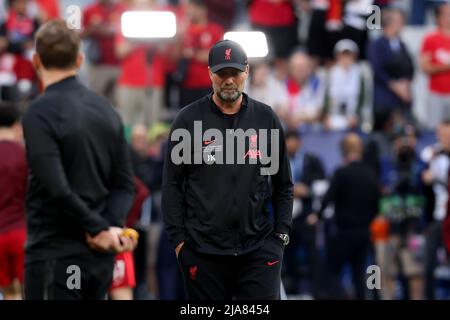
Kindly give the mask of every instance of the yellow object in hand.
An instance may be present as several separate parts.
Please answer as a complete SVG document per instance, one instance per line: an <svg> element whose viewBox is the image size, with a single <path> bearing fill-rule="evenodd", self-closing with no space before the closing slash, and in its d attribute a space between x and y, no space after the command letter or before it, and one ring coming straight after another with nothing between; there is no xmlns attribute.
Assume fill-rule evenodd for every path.
<svg viewBox="0 0 450 320"><path fill-rule="evenodd" d="M136 241L138 241L139 236L138 232L134 229L130 228L125 228L122 233L122 236L128 237L134 239Z"/></svg>

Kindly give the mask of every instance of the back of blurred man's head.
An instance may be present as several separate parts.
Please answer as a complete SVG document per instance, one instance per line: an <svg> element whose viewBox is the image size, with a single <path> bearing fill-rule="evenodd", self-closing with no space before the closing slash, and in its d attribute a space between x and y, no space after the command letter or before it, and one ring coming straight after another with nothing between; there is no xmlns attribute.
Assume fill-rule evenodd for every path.
<svg viewBox="0 0 450 320"><path fill-rule="evenodd" d="M344 158L352 157L353 158L357 158L357 159L362 157L363 149L363 143L361 138L357 134L353 133L348 133L350 134L345 135L341 143L341 152Z"/></svg>
<svg viewBox="0 0 450 320"><path fill-rule="evenodd" d="M77 31L69 28L64 20L53 20L40 27L35 36L36 46L36 52L38 55L43 67L48 70L50 69L69 70L77 67L77 59L80 47L80 38Z"/></svg>

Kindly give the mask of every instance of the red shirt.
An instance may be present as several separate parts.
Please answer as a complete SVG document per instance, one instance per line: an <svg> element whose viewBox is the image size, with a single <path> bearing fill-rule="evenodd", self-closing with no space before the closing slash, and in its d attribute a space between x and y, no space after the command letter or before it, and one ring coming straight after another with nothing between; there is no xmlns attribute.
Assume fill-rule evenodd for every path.
<svg viewBox="0 0 450 320"><path fill-rule="evenodd" d="M27 182L28 172L26 161L25 150L20 144L8 141L0 141L0 201L0 234L13 229L25 227L25 220L24 216L25 208L24 206L25 202Z"/></svg>
<svg viewBox="0 0 450 320"><path fill-rule="evenodd" d="M11 42L21 42L25 40L31 39L33 38L33 34L35 30L35 23L33 19L27 16L18 15L14 10L10 10L8 16L6 20L6 29L8 37Z"/></svg>
<svg viewBox="0 0 450 320"><path fill-rule="evenodd" d="M436 31L426 36L423 43L421 52L427 54L431 55L431 63L441 65L446 64L450 64L450 36L443 35L440 31ZM450 71L430 75L429 87L432 92L442 94L450 94Z"/></svg>
<svg viewBox="0 0 450 320"><path fill-rule="evenodd" d="M120 85L131 87L140 88L156 87L160 88L164 86L165 82L165 59L161 54L157 52L153 54L151 63L146 62L148 53L151 49L151 46L142 44L137 46L128 53L120 62L121 68L121 74L118 81ZM116 44L120 44L127 41L120 32L117 36Z"/></svg>
<svg viewBox="0 0 450 320"><path fill-rule="evenodd" d="M292 113L295 110L297 102L298 95L300 94L302 88L293 80L293 79L289 78L286 81L286 86L288 94L289 104L289 108Z"/></svg>
<svg viewBox="0 0 450 320"><path fill-rule="evenodd" d="M249 10L249 14L250 20L253 24L270 27L289 26L293 25L295 21L295 13L291 1L286 0L278 3L275 3L269 0L253 0L250 6Z"/></svg>
<svg viewBox="0 0 450 320"><path fill-rule="evenodd" d="M56 19L58 19L60 15L59 1L55 0L37 0L40 9L44 11L46 15L49 20Z"/></svg>
<svg viewBox="0 0 450 320"><path fill-rule="evenodd" d="M99 23L106 28L112 27L110 25L118 26L120 22L120 18L124 8L121 4L116 4L109 7L104 6L99 3L96 3L87 7L83 14L83 23L85 28L94 24ZM95 36L94 38L99 44L100 54L101 58L99 63L102 64L117 65L119 62L115 52L115 34L110 36Z"/></svg>
<svg viewBox="0 0 450 320"><path fill-rule="evenodd" d="M220 25L212 23L209 23L205 25L199 25L191 24L188 28L183 43L183 48L191 48L195 50L209 50L218 41L222 40L224 32ZM211 82L208 71L208 63L200 61L193 57L189 62L185 79L183 83L183 87L192 89L199 88L207 88L211 87Z"/></svg>
<svg viewBox="0 0 450 320"><path fill-rule="evenodd" d="M14 70L17 80L21 80L24 79L32 81L37 80L37 77L35 71L31 62L23 56L21 55L16 55L15 57Z"/></svg>

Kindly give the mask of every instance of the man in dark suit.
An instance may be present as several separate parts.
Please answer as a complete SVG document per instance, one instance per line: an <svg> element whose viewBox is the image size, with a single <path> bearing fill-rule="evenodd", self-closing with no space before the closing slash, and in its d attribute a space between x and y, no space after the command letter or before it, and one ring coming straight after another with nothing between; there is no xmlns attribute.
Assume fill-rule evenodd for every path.
<svg viewBox="0 0 450 320"><path fill-rule="evenodd" d="M368 57L373 70L374 80L374 108L375 130L379 130L383 127L383 123L387 117L384 115L395 111L401 113L408 121L413 121L411 109L411 82L414 75L414 65L410 54L400 36L405 20L404 13L399 9L390 8L383 11L382 19L383 35L369 44L368 53Z"/></svg>

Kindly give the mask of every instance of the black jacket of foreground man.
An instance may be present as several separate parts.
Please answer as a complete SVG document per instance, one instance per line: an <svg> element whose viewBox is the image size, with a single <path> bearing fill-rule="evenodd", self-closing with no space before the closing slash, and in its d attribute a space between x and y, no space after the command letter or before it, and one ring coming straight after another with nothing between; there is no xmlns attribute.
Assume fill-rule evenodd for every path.
<svg viewBox="0 0 450 320"><path fill-rule="evenodd" d="M223 114L214 103L210 94L181 110L173 123L171 133L178 128L188 129L191 137L191 155L194 160L194 153L204 153L208 147L217 148L215 154L226 151L226 129L256 129L259 149L259 129L279 129L279 168L277 173L269 176L260 174L261 163L252 164L246 159L245 164L236 164L238 157L244 157L250 148L250 139L245 139L245 153L240 155L235 144L235 164L226 164L226 155L223 156L223 164L214 163L190 164L174 164L171 158L172 148L182 142L170 140L165 161L162 196L164 220L172 244L176 246L182 241L186 241L199 252L222 255L239 255L247 253L259 247L272 232L289 233L291 229L292 219L293 188L289 162L286 150L283 131L279 120L270 107L254 100L244 94L242 106L237 114L231 116ZM202 135L207 129L216 128L222 133L223 141L221 148L218 142L204 141L203 137L200 145L194 141L194 121L202 121ZM274 214L273 224L267 207L271 200Z"/></svg>
<svg viewBox="0 0 450 320"><path fill-rule="evenodd" d="M23 120L24 133L30 172L26 206L27 235L26 250L26 262L30 262L87 253L91 250L86 243L86 233L93 235L112 226L123 226L126 216L131 208L135 193L131 164L120 118L109 102L86 88L74 77L69 77L51 85L46 89L44 94L31 104Z"/></svg>

